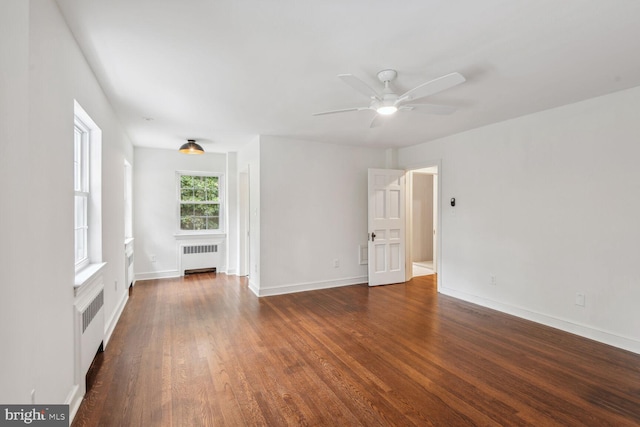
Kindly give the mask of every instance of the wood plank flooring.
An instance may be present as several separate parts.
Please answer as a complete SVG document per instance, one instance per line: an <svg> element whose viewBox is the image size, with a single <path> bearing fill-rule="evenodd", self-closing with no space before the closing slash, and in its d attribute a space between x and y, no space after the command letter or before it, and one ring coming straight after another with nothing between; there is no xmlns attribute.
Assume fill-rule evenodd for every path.
<svg viewBox="0 0 640 427"><path fill-rule="evenodd" d="M92 389L88 392L72 425L77 426L473 426L640 426L640 355L634 354L435 293L435 276L427 276L402 284L371 288L361 285L257 299L248 289L245 279L218 274L203 274L182 278L138 282L106 351Z"/></svg>

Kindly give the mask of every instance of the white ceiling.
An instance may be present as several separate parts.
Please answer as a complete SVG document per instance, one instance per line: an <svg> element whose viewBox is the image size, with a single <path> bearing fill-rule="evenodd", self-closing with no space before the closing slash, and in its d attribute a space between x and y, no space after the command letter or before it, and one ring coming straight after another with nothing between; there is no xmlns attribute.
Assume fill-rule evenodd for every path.
<svg viewBox="0 0 640 427"><path fill-rule="evenodd" d="M187 138L195 138L209 151L232 151L258 134L303 138L316 141L389 148L411 145L499 121L640 85L640 0L407 0L395 2L374 0L56 0L69 25L135 146L177 149ZM465 75L467 82L424 100L458 107L452 116L428 115L414 111L389 117L380 128L368 128L374 112L366 111L314 117L313 112L367 105L369 100L336 78L341 73L355 74L376 88L376 72L389 67L399 71L395 86L399 93L454 70Z"/></svg>

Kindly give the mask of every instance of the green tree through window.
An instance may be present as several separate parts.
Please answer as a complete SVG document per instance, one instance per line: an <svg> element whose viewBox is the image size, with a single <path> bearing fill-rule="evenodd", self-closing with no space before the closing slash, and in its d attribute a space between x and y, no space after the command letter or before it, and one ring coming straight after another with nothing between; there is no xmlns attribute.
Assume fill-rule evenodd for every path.
<svg viewBox="0 0 640 427"><path fill-rule="evenodd" d="M220 227L220 219L219 176L208 176L180 175L180 230L218 230Z"/></svg>

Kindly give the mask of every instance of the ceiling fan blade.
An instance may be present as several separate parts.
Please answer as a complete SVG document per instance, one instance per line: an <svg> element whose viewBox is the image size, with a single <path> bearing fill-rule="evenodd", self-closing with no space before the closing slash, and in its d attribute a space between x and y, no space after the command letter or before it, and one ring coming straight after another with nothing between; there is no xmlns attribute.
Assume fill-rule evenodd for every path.
<svg viewBox="0 0 640 427"><path fill-rule="evenodd" d="M376 114L372 120L369 126L369 128L373 128L381 126L383 123L383 119L380 114Z"/></svg>
<svg viewBox="0 0 640 427"><path fill-rule="evenodd" d="M410 109L416 111L430 114L443 115L448 115L454 113L457 109L456 107L443 105L433 104L405 104L398 109L405 110L405 107L410 107Z"/></svg>
<svg viewBox="0 0 640 427"><path fill-rule="evenodd" d="M400 102L421 98L435 94L467 81L460 73L454 72L422 84L408 91L399 98Z"/></svg>
<svg viewBox="0 0 640 427"><path fill-rule="evenodd" d="M351 74L341 74L337 76L345 83L350 86L357 91L369 98L381 99L380 95L372 88L364 82L357 77Z"/></svg>
<svg viewBox="0 0 640 427"><path fill-rule="evenodd" d="M340 113L363 110L364 109L369 109L360 107L358 108L350 108L337 110L333 110L324 112L314 113L311 115L316 116L325 115L339 113Z"/></svg>

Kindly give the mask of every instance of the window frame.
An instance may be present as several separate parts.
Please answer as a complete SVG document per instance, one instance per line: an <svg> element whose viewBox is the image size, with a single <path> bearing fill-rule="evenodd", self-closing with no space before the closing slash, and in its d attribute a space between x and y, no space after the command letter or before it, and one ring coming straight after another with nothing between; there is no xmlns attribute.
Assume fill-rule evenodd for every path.
<svg viewBox="0 0 640 427"><path fill-rule="evenodd" d="M211 235L224 234L226 213L224 175L223 173L215 172L187 171L176 171L176 214L177 218L176 223L177 231L176 235ZM182 229L181 220L181 206L184 203L181 198L181 179L183 176L204 177L218 177L218 202L198 203L200 204L218 204L218 229L210 229L192 230Z"/></svg>
<svg viewBox="0 0 640 427"><path fill-rule="evenodd" d="M74 287L81 286L88 280L86 271L94 271L102 265L102 243L103 239L102 232L102 131L97 124L74 98L73 109L73 120L70 127L70 141L74 155L73 163L76 163L75 147L76 143L76 126L82 131L85 143L85 149L79 159L84 160L84 164L80 170L79 176L84 176L84 186L77 188L82 198L86 193L86 223L82 224L86 232L86 252L82 252L83 257L76 257L77 248L75 227L76 219L75 197L76 191L76 167L70 171L74 183L71 189L75 195L72 203L74 230L69 230L74 239L74 256L75 278Z"/></svg>
<svg viewBox="0 0 640 427"><path fill-rule="evenodd" d="M76 115L74 118L74 260L76 272L89 265L90 261L89 255L90 211L90 202L91 198L90 185L90 137L91 129ZM79 256L78 233L82 229L81 253ZM82 207L79 213L77 205L78 199L82 200ZM76 139L79 133L81 140Z"/></svg>

